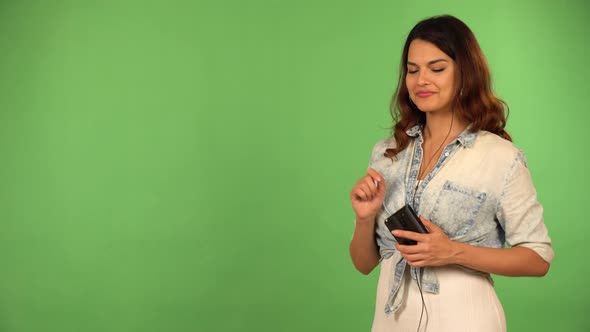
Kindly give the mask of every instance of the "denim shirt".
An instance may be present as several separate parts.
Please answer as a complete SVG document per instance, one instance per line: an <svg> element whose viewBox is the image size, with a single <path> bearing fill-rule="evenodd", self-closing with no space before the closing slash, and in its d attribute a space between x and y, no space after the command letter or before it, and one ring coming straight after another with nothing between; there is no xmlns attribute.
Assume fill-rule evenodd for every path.
<svg viewBox="0 0 590 332"><path fill-rule="evenodd" d="M386 149L394 147L396 143L393 137L378 142L373 150L369 166L382 174L385 180L386 190L384 203L377 216L376 237L381 259L393 259L388 301L384 310L389 315L400 307L404 273L407 263L395 248L396 240L383 222L386 218L406 204L410 204L416 212L440 227L451 240L483 247L502 248L505 244L530 248L540 255L546 262L551 262L554 255L548 233L543 221L543 209L539 202L522 152L509 141L487 131L470 132L468 128L444 149L440 158L430 173L416 186L423 153L422 148L422 126L416 126L406 131L409 136L414 137L406 149L392 159L384 156ZM438 294L440 286L434 270L426 266L421 276L423 291ZM417 280L419 269L411 267L410 275ZM465 268L475 274L480 272Z"/></svg>

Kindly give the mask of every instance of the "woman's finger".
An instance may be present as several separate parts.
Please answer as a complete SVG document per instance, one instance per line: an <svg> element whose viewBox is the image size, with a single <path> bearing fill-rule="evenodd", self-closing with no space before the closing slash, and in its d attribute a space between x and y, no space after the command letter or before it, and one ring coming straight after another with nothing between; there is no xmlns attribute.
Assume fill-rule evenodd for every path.
<svg viewBox="0 0 590 332"><path fill-rule="evenodd" d="M369 168L367 172L367 175L371 177L376 186L377 187L385 182L383 177L380 173L375 170L371 168Z"/></svg>
<svg viewBox="0 0 590 332"><path fill-rule="evenodd" d="M351 195L354 199L355 198L360 201L367 201L368 199L366 192L359 186L358 185L354 187L351 193Z"/></svg>
<svg viewBox="0 0 590 332"><path fill-rule="evenodd" d="M400 230L395 230L391 233L395 236L407 239L416 241L417 242L423 242L426 240L427 234L418 233L410 231Z"/></svg>

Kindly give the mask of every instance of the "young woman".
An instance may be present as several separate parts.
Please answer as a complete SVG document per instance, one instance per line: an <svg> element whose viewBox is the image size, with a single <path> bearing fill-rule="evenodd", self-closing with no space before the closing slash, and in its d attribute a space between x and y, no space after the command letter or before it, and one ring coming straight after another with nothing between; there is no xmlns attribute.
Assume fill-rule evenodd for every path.
<svg viewBox="0 0 590 332"><path fill-rule="evenodd" d="M419 22L409 33L403 50L399 83L391 105L394 122L392 137L379 142L374 146L367 174L356 183L349 195L356 215L355 230L350 246L350 253L355 266L361 273L368 274L380 263L381 267L372 331L460 331L497 332L506 330L504 312L494 290L490 274L509 276L542 276L546 274L554 254L534 187L522 153L511 142L511 138L504 128L506 124L505 104L492 93L488 66L473 33L463 22L452 16L437 16ZM401 230L391 232L384 223L385 219L406 205L414 209L430 233L424 234ZM417 245L400 245L393 236L417 241Z"/></svg>

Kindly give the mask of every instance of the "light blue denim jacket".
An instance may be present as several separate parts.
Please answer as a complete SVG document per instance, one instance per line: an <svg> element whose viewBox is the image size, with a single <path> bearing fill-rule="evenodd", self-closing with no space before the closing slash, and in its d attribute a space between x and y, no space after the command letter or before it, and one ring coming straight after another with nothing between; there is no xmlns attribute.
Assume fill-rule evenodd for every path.
<svg viewBox="0 0 590 332"><path fill-rule="evenodd" d="M484 247L501 248L505 245L526 247L536 251L546 262L551 262L554 255L548 233L543 221L543 209L539 202L522 152L510 142L487 131L471 132L467 129L456 139L446 146L433 170L423 179L414 193L423 152L421 145L423 139L421 126L416 126L407 131L408 135L414 138L406 149L398 154L393 160L384 156L385 150L394 147L396 143L393 137L378 142L373 150L369 166L382 174L386 184L386 193L384 203L377 216L376 237L381 259L393 259L393 270L385 312L390 314L398 309L401 303L402 281L407 262L394 247L396 241L384 223L385 218L406 204L411 204L417 214L423 216L439 226L451 240ZM438 293L440 286L433 269L426 267L421 279L424 292ZM413 279L417 279L418 269L412 267L410 273Z"/></svg>

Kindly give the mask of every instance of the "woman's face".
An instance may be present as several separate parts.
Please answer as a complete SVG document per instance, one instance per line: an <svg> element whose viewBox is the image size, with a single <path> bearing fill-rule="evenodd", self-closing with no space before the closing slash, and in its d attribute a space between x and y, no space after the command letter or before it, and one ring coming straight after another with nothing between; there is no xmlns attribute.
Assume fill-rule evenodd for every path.
<svg viewBox="0 0 590 332"><path fill-rule="evenodd" d="M411 99L418 108L424 112L446 112L451 110L452 100L456 91L455 86L455 63L452 59L433 44L424 40L416 39L410 43L408 54L406 84Z"/></svg>

